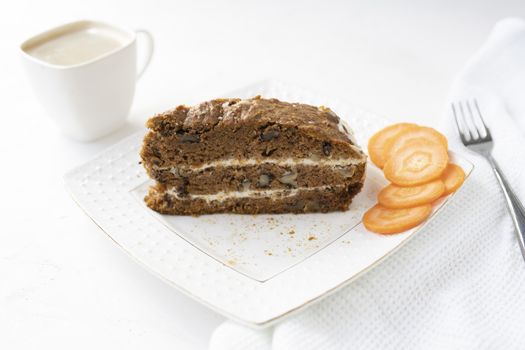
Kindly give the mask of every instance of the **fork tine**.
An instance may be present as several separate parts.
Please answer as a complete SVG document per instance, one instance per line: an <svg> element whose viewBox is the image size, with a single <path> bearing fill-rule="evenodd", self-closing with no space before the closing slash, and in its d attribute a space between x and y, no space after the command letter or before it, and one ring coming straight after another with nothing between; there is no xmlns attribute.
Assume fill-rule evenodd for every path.
<svg viewBox="0 0 525 350"><path fill-rule="evenodd" d="M465 132L468 137L466 137L467 141L471 141L474 140L474 136L467 120L467 116L465 112L463 107L463 103L460 101L458 101L459 108L463 126L464 126Z"/></svg>
<svg viewBox="0 0 525 350"><path fill-rule="evenodd" d="M486 137L491 137L490 132L484 121L478 104L477 99L473 99L473 102L480 120L482 125L483 125L485 138ZM481 133L480 131L480 135L481 137Z"/></svg>
<svg viewBox="0 0 525 350"><path fill-rule="evenodd" d="M464 100L468 111L469 121L471 122L466 124L470 124L469 127L472 136L472 140L477 140L482 137L481 134L478 129L473 111L468 100Z"/></svg>
<svg viewBox="0 0 525 350"><path fill-rule="evenodd" d="M465 143L467 142L462 126L461 126L459 121L458 114L456 111L456 109L454 103L451 104L451 105L453 113L457 128L459 134L462 142Z"/></svg>

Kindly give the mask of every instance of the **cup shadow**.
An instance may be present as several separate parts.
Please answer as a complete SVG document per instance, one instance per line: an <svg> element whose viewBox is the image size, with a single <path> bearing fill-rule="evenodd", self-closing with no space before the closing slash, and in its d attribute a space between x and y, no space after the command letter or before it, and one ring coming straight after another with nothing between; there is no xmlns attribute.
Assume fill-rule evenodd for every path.
<svg viewBox="0 0 525 350"><path fill-rule="evenodd" d="M142 129L144 129L143 125L139 125L138 123L134 123L127 120L124 125L119 129L112 133L108 135L98 139L89 143L98 145L103 148L109 147L109 146L130 135Z"/></svg>
<svg viewBox="0 0 525 350"><path fill-rule="evenodd" d="M83 142L72 140L66 136L62 136L56 139L54 157L60 167L63 167L64 170L68 170L72 165L78 165L84 162L123 139L141 130L143 130L146 134L146 130L141 121L132 122L128 120L121 128L110 134L90 142Z"/></svg>

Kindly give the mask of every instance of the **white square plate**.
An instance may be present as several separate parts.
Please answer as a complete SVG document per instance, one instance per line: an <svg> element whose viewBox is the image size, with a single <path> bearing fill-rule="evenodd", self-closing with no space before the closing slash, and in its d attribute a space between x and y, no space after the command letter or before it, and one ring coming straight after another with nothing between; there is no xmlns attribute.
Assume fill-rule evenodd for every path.
<svg viewBox="0 0 525 350"><path fill-rule="evenodd" d="M266 326L340 288L374 265L414 235L422 226L397 235L383 236L368 232L360 222L363 212L374 204L378 189L387 184L381 172L369 162L364 190L354 199L350 211L324 214L278 215L209 215L193 217L159 215L145 206L142 199L151 182L139 162L139 152L145 131L140 132L120 142L89 162L65 174L65 183L75 200L106 234L130 255L154 273L184 293L230 318L251 326ZM250 97L257 95L330 107L354 129L360 146L366 145L370 135L389 123L378 116L340 101L323 97L282 83L265 82L231 93L236 97ZM451 152L452 161L460 165L469 176L473 168L471 163ZM450 200L450 196L436 205L433 215L426 221L432 220Z"/></svg>

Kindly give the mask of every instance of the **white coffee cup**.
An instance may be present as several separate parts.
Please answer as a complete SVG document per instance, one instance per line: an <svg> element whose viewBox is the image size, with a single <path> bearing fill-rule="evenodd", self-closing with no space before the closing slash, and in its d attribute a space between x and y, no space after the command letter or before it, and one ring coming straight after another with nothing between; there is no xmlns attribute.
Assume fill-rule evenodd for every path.
<svg viewBox="0 0 525 350"><path fill-rule="evenodd" d="M153 53L153 38L147 31L126 29L95 21L78 21L57 27L26 40L20 47L25 67L32 85L40 101L49 114L58 124L63 133L74 139L82 141L90 141L111 133L123 126L127 118L133 99L136 82L147 68ZM137 71L137 35L144 36L147 49L143 66Z"/></svg>

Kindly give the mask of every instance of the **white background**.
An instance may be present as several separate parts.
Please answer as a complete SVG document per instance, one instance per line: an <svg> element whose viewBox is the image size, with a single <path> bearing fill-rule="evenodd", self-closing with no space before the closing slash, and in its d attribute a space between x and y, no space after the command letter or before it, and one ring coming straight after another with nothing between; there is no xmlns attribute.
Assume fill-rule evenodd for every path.
<svg viewBox="0 0 525 350"><path fill-rule="evenodd" d="M293 1L122 1L92 0L79 2L60 0L31 2L19 0L0 4L0 106L1 110L0 141L0 349L94 349L98 348L155 349L205 349L211 332L224 318L185 297L148 273L119 250L73 202L62 186L62 174L140 127L152 114L182 103L189 104L213 97L262 79L274 78L345 99L396 120L410 120L435 126L442 114L448 87L466 60L485 39L495 21L508 16L525 16L525 2L521 1ZM158 48L150 68L138 84L129 124L120 132L91 144L80 144L63 138L35 100L20 64L17 46L26 38L50 27L77 19L97 19L152 31Z"/></svg>

